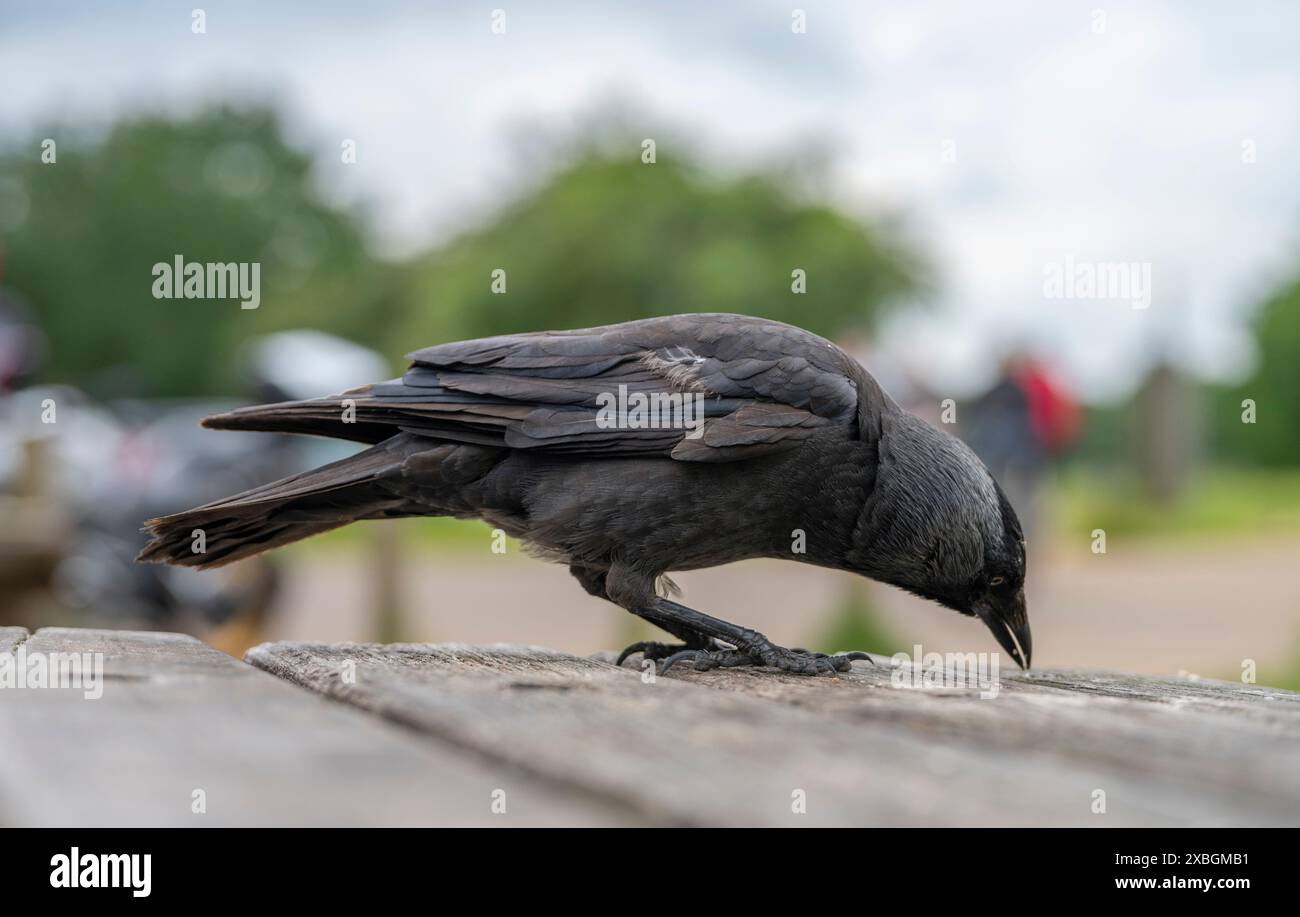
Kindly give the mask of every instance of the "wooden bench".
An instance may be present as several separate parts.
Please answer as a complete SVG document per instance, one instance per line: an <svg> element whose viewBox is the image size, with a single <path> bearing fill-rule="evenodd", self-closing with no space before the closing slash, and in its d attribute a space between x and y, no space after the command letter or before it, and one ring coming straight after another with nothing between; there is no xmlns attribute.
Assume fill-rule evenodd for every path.
<svg viewBox="0 0 1300 917"><path fill-rule="evenodd" d="M1249 685L1089 671L1002 672L998 697L982 698L979 689L896 687L888 658L837 677L808 678L744 669L698 672L683 666L658 679L611 665L612 653L589 659L535 647L271 643L255 647L244 663L182 635L51 628L34 633L0 627L0 651L103 653L103 696L90 701L78 689L0 689L0 824L9 825L1012 825L1300 825L1300 694Z"/></svg>

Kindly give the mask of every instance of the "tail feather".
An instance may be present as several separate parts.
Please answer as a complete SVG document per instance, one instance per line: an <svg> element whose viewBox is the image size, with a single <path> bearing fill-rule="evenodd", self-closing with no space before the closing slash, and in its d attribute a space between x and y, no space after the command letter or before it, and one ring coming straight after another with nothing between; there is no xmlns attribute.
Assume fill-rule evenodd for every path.
<svg viewBox="0 0 1300 917"><path fill-rule="evenodd" d="M366 386L323 398L250 406L206 417L202 425L212 429L306 434L376 444L400 432L411 432L446 441L489 446L505 446L508 428L528 420L535 412L535 407L508 401L499 397L404 386L400 380L375 386Z"/></svg>
<svg viewBox="0 0 1300 917"><path fill-rule="evenodd" d="M137 561L206 568L221 566L362 519L400 515L404 500L383 484L385 477L400 474L405 436L399 436L345 459L183 512L147 521L145 530L152 538L138 556Z"/></svg>
<svg viewBox="0 0 1300 917"><path fill-rule="evenodd" d="M347 407L345 400L356 392L307 401L285 402L246 407L206 417L201 421L204 427L212 429L291 433L321 436L371 444L376 444L393 436L397 431L394 424L374 422L365 418L358 422L345 421Z"/></svg>

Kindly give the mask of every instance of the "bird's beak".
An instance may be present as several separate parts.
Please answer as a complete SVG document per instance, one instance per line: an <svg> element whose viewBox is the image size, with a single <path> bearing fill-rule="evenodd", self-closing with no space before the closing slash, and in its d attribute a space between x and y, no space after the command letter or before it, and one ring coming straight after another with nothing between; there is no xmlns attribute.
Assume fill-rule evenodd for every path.
<svg viewBox="0 0 1300 917"><path fill-rule="evenodd" d="M1032 640L1023 589L1020 589L1010 601L990 595L975 605L975 612L991 631L999 643L1021 668L1026 670L1031 666Z"/></svg>

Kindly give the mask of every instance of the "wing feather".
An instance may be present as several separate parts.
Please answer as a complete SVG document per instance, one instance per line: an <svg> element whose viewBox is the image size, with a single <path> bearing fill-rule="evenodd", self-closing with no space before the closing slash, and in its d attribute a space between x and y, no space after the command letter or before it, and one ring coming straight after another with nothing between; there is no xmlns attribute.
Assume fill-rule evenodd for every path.
<svg viewBox="0 0 1300 917"><path fill-rule="evenodd" d="M860 366L830 342L790 325L738 315L698 314L669 316L589 329L509 335L438 345L410 353L412 364L403 377L323 399L245 409L210 419L210 426L268 429L280 428L371 441L384 429L395 428L434 438L564 454L661 456L681 461L729 462L794 448L834 424L857 436L863 424L862 390L884 397ZM628 422L609 424L609 401L622 395L667 396L703 403L702 429L633 428ZM340 430L342 407L349 402L354 409L353 430Z"/></svg>

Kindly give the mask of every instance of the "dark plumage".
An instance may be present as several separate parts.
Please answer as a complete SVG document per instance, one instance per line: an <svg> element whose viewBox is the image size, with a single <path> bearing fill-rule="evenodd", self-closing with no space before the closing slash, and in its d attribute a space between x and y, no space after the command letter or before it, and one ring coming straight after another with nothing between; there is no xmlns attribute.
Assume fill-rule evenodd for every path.
<svg viewBox="0 0 1300 917"><path fill-rule="evenodd" d="M854 655L829 657L776 647L760 634L694 611L657 593L664 574L755 557L786 558L854 572L903 588L983 620L1019 665L1028 666L1031 648L1023 595L1024 545L1016 515L982 464L966 446L902 410L857 362L826 340L783 323L730 314L687 314L572 331L510 335L436 346L415 352L406 376L326 398L246 408L206 419L211 428L310 433L374 444L356 456L183 513L147 522L152 539L139 559L200 567L223 564L360 519L439 514L482 519L568 566L585 588L660 626L685 642L680 646L645 644L632 648L659 659L693 658L698 667L760 663L800 672L844 670ZM629 428L630 417L611 427L607 400L623 386L625 395L702 397L703 429ZM193 552L195 529L203 529L206 553ZM806 553L795 553L798 529Z"/></svg>

